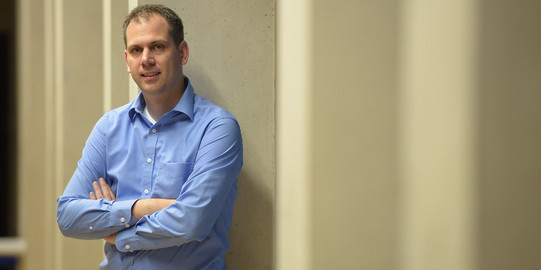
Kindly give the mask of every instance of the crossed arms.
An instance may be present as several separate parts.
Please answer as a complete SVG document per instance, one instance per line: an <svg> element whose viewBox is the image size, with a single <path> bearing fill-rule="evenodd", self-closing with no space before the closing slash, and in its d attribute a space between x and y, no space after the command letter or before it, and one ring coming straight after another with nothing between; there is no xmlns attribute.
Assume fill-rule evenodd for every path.
<svg viewBox="0 0 541 270"><path fill-rule="evenodd" d="M176 201L174 199L152 198L142 199L136 201L133 205L131 210L132 216L138 219L142 218L145 215L149 215L154 213L167 207ZM105 182L104 178L100 178L99 181L94 181L92 184L94 191L89 193L89 198L93 200L105 199L111 201L115 201L116 198L110 186ZM104 240L114 245L116 239L117 233L114 233L104 238Z"/></svg>
<svg viewBox="0 0 541 270"><path fill-rule="evenodd" d="M225 230L224 224L230 224L233 203L236 196L236 179L242 165L242 142L238 125L234 119L224 118L215 121L205 129L205 134L201 139L194 160L190 160L192 167L188 174L184 175L187 163L178 163L172 164L158 163L158 170L164 169L165 174L160 175L162 195L143 198L136 193L139 183L116 179L119 175L124 179L137 178L134 162L128 159L119 161L108 166L106 158L110 157L106 152L115 153L113 148L122 144L106 142L107 134L117 134L107 129L116 126L103 117L92 132L83 151L83 156L63 195L58 198L57 219L60 230L66 236L81 239L105 239L116 247L121 252L157 249L182 245L189 242L205 240L212 230L219 229L221 233ZM110 176L104 180L99 178L105 175ZM176 193L181 184L181 190ZM171 199L172 194L177 197Z"/></svg>

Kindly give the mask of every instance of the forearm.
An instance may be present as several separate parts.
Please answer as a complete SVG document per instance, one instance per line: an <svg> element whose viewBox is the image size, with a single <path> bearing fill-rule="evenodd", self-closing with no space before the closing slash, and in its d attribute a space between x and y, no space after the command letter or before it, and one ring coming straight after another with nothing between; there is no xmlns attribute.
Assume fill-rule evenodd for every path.
<svg viewBox="0 0 541 270"><path fill-rule="evenodd" d="M177 246L194 241L202 241L207 238L214 225L216 230L226 231L231 221L230 219L234 200L236 196L236 185L223 189L226 195L223 201L219 196L210 196L208 201L202 197L203 204L199 205L193 201L189 203L180 199L175 200L173 204L166 208L151 215L145 215L137 222L136 226L131 227L118 233L115 244L119 250L124 252L138 250L149 250Z"/></svg>
<svg viewBox="0 0 541 270"><path fill-rule="evenodd" d="M154 213L167 207L176 200L173 199L150 198L152 199L143 199L136 201L132 207L132 216L138 220L145 215L149 215ZM119 232L115 232L112 234L105 237L104 236L104 240L114 245L116 242L116 238Z"/></svg>
<svg viewBox="0 0 541 270"><path fill-rule="evenodd" d="M147 199L141 199L136 201L133 206L131 211L133 216L138 220L142 218L143 216L152 214L165 208L169 206L176 201L173 199L151 198Z"/></svg>
<svg viewBox="0 0 541 270"><path fill-rule="evenodd" d="M58 200L57 222L61 231L65 236L82 239L100 239L126 228L127 224L134 225L136 220L131 218L131 209L135 200L125 201L110 201L102 199L98 200L85 199L66 196L61 196Z"/></svg>
<svg viewBox="0 0 541 270"><path fill-rule="evenodd" d="M199 229L206 227L195 218L188 214L184 215L179 212L178 206L182 203L176 202L170 208L166 208L149 215L145 215L137 222L136 226L130 228L119 232L115 239L115 243L118 249L125 252L136 250L146 250L164 248L180 245L192 241L202 241L206 236L208 232L199 233ZM149 201L149 205L154 202Z"/></svg>

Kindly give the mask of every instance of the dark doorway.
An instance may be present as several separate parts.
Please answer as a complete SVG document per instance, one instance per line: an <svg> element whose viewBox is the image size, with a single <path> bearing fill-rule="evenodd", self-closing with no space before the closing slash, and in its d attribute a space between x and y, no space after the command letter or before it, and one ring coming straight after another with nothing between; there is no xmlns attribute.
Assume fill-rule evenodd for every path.
<svg viewBox="0 0 541 270"><path fill-rule="evenodd" d="M17 78L16 69L16 4L15 0L2 0L0 3L0 80L1 84L0 93L0 115L3 128L0 132L1 155L0 156L0 172L3 174L0 178L0 190L4 191L0 199L0 204L6 215L0 222L0 237L12 237L17 235L17 200L16 175L17 167L16 163L17 159L16 150L17 145L16 84ZM6 270L15 269L17 259L14 257L0 257L0 270Z"/></svg>
<svg viewBox="0 0 541 270"><path fill-rule="evenodd" d="M15 236L17 224L16 207L17 198L16 195L16 142L17 131L16 120L16 63L15 5L15 1L11 0L10 1L2 0L0 6L0 80L2 86L0 90L0 112L1 122L5 128L0 133L0 141L2 152L0 156L0 172L2 172L2 176L0 180L0 190L5 191L5 196L0 196L0 204L3 210L7 212L6 218L0 222L0 236Z"/></svg>

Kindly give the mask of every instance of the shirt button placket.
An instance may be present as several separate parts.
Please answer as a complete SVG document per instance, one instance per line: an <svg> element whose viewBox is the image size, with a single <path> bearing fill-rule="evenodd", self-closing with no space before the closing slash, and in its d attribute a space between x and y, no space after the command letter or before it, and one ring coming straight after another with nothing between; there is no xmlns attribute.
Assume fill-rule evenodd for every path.
<svg viewBox="0 0 541 270"><path fill-rule="evenodd" d="M152 175L153 167L151 164L153 163L153 159L150 157L154 155L156 140L157 142L157 137L156 133L158 132L158 128L155 127L150 130L149 136L148 134L147 146L150 148L147 148L147 153L148 155L146 161L149 166L144 170L149 170L148 173L149 173L149 177ZM149 188L145 188L143 191L144 195L147 196L151 193L150 192ZM144 186L148 186L147 187L151 186L150 183L145 183Z"/></svg>

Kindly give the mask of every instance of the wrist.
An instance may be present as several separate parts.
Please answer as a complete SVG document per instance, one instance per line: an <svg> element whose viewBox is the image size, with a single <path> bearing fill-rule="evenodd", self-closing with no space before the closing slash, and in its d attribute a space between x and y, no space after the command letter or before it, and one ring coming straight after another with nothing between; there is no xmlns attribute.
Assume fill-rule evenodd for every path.
<svg viewBox="0 0 541 270"><path fill-rule="evenodd" d="M145 206L144 199L140 199L136 201L132 206L131 212L133 217L138 220L142 218L145 214L145 212L143 209Z"/></svg>

